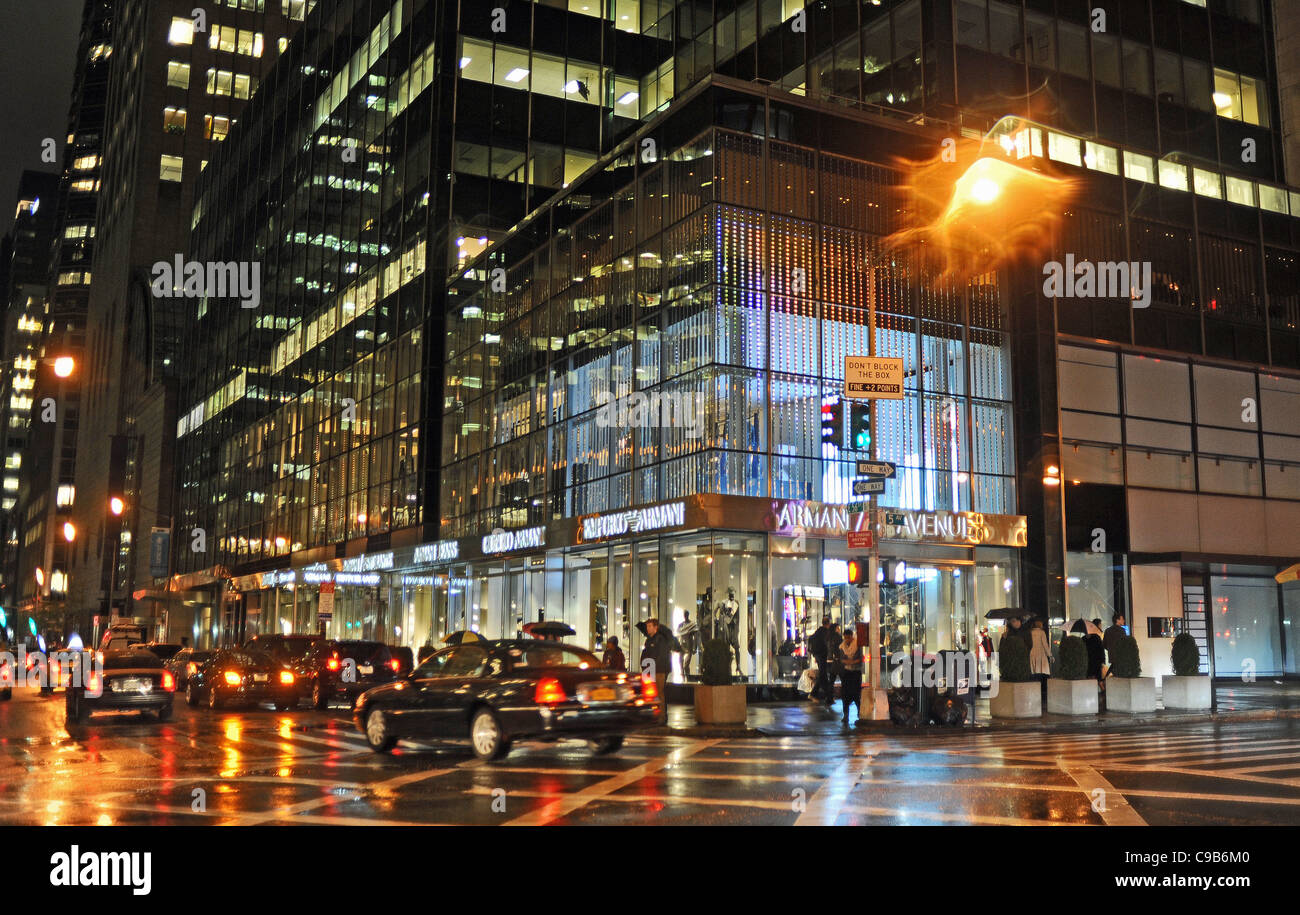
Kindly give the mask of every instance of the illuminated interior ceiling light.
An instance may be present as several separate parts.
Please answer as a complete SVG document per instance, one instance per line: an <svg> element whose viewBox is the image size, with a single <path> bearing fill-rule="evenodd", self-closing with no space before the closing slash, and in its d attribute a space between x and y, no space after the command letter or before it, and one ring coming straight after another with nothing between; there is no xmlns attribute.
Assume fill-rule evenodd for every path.
<svg viewBox="0 0 1300 915"><path fill-rule="evenodd" d="M530 71L529 69L516 67L509 72L505 77L508 82L517 83L521 81L527 77Z"/></svg>
<svg viewBox="0 0 1300 915"><path fill-rule="evenodd" d="M468 66L472 62L472 57L464 56L460 58L459 68L463 69Z"/></svg>
<svg viewBox="0 0 1300 915"><path fill-rule="evenodd" d="M622 95L618 100L618 104L625 105L635 101L639 98L639 93L635 91L630 91Z"/></svg>

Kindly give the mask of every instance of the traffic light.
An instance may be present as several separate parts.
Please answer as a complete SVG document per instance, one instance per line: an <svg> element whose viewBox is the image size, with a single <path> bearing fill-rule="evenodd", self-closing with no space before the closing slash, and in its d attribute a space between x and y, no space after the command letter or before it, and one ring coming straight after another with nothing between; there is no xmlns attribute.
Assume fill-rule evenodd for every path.
<svg viewBox="0 0 1300 915"><path fill-rule="evenodd" d="M837 398L834 402L828 403L824 402L822 406L822 441L838 448L842 447L844 427L844 403Z"/></svg>
<svg viewBox="0 0 1300 915"><path fill-rule="evenodd" d="M869 569L869 560L864 558L857 558L848 560L847 567L848 583L854 585L866 585Z"/></svg>
<svg viewBox="0 0 1300 915"><path fill-rule="evenodd" d="M852 446L855 450L866 451L871 448L871 439L870 406L866 403L853 405L851 416L851 426L850 431Z"/></svg>

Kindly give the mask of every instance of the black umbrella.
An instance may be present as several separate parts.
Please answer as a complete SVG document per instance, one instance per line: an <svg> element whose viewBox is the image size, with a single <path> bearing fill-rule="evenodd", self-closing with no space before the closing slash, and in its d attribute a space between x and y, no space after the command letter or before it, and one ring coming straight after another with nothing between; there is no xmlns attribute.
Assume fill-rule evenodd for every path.
<svg viewBox="0 0 1300 915"><path fill-rule="evenodd" d="M1019 608L1006 607L1008 608L999 608L991 610L986 613L986 618L991 620L1000 619L1023 618L1027 615L1026 612Z"/></svg>
<svg viewBox="0 0 1300 915"><path fill-rule="evenodd" d="M544 638L551 636L558 638L576 635L576 630L560 621L541 621L524 624L523 632L536 638Z"/></svg>

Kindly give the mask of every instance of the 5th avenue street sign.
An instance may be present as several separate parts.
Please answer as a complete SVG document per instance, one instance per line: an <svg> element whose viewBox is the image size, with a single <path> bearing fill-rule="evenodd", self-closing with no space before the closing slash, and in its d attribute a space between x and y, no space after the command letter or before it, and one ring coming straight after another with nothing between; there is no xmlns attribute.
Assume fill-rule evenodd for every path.
<svg viewBox="0 0 1300 915"><path fill-rule="evenodd" d="M886 478L894 478L896 471L896 465L892 463L880 461L870 461L858 460L856 466L856 471L857 475L872 476Z"/></svg>
<svg viewBox="0 0 1300 915"><path fill-rule="evenodd" d="M845 356L844 397L848 399L903 399L903 362L902 358L861 356Z"/></svg>
<svg viewBox="0 0 1300 915"><path fill-rule="evenodd" d="M885 492L885 483L884 479L874 479L872 480L864 480L854 481L852 491L853 495L877 494Z"/></svg>

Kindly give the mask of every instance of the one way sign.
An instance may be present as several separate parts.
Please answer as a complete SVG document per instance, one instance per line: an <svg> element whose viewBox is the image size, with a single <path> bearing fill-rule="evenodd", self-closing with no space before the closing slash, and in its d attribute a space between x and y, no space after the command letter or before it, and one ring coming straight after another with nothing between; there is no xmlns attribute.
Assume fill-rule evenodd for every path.
<svg viewBox="0 0 1300 915"><path fill-rule="evenodd" d="M856 472L858 475L879 477L886 478L894 478L896 471L896 465L890 462L876 461L870 461L858 460L856 466Z"/></svg>
<svg viewBox="0 0 1300 915"><path fill-rule="evenodd" d="M852 492L854 495L877 494L885 492L885 481L882 479L874 479L872 480L864 480L854 481Z"/></svg>

